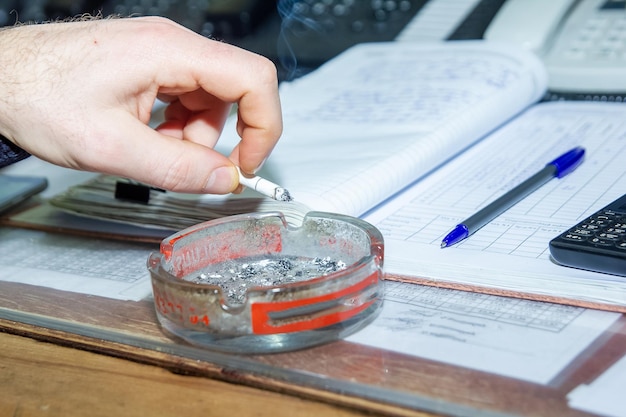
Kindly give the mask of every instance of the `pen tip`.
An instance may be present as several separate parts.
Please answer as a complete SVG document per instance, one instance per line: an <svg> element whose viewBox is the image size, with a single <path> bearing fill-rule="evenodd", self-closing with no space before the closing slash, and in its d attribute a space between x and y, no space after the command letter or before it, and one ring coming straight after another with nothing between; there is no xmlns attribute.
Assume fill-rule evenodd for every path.
<svg viewBox="0 0 626 417"><path fill-rule="evenodd" d="M440 248L444 248L447 247L447 243L444 241L442 241L440 247Z"/></svg>

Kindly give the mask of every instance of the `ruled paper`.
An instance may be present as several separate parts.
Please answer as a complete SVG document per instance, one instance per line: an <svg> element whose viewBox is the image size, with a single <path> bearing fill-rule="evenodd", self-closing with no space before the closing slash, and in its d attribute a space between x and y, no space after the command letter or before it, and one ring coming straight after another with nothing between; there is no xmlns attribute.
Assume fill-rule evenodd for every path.
<svg viewBox="0 0 626 417"><path fill-rule="evenodd" d="M626 280L620 277L558 266L550 258L548 244L551 239L626 192L626 172L623 165L626 152L626 106L620 103L556 102L537 105L448 164L365 217L383 232L387 249L386 266L388 272L406 275L419 276L450 282L484 286L622 305L626 305ZM460 243L445 249L440 248L441 240L455 225L536 172L564 152L576 146L583 146L586 150L584 162L572 173L563 178L552 180Z"/></svg>

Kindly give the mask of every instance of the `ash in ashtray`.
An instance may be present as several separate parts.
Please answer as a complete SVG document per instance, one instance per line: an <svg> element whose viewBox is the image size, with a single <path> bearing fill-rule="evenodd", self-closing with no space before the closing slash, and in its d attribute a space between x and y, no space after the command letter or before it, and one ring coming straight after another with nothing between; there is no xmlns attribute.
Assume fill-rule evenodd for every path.
<svg viewBox="0 0 626 417"><path fill-rule="evenodd" d="M346 265L343 261L334 260L329 257L320 258L286 257L277 257L275 258L265 258L258 260L251 260L247 262L229 262L213 265L210 271L206 271L195 277L186 277L188 281L201 284L215 285L221 287L230 304L240 304L245 302L247 288L258 287L269 287L307 280L345 269Z"/></svg>

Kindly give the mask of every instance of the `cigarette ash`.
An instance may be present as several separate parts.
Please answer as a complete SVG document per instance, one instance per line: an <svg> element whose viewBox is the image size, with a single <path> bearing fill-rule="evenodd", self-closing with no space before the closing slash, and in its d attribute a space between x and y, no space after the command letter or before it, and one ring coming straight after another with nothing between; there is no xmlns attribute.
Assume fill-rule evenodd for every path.
<svg viewBox="0 0 626 417"><path fill-rule="evenodd" d="M274 199L278 201L282 201L287 202L293 201L293 198L288 190L281 187L277 187L275 190Z"/></svg>
<svg viewBox="0 0 626 417"><path fill-rule="evenodd" d="M251 259L247 262L231 261L212 266L210 271L206 271L197 276L185 278L189 281L200 284L219 286L223 290L228 302L232 305L245 303L247 290L254 287L273 287L285 284L304 281L342 270L346 268L345 262L325 257L308 258L283 256L283 257L266 258L255 260Z"/></svg>

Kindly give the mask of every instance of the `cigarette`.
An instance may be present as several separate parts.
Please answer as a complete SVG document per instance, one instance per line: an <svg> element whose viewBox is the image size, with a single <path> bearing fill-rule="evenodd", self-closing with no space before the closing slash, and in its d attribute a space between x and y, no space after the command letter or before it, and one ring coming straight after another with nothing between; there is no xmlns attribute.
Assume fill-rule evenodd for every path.
<svg viewBox="0 0 626 417"><path fill-rule="evenodd" d="M248 177L243 175L239 167L237 167L239 175L239 181L241 185L254 190L266 196L278 201L292 201L293 199L288 190L268 180L258 176Z"/></svg>

